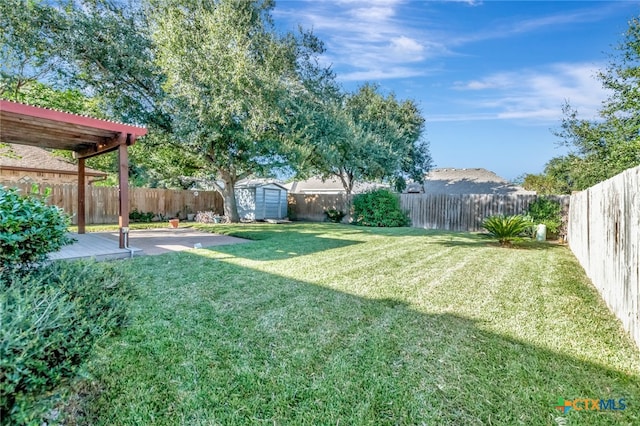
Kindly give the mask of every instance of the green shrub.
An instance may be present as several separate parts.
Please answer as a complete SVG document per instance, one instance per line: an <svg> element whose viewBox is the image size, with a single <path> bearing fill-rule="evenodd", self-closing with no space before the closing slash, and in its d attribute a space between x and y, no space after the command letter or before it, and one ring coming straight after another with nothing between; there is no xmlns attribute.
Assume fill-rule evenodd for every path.
<svg viewBox="0 0 640 426"><path fill-rule="evenodd" d="M531 220L534 226L538 224L542 224L546 225L547 233L550 234L557 234L562 224L561 207L560 203L545 197L538 197L535 201L530 204L528 210L527 215Z"/></svg>
<svg viewBox="0 0 640 426"><path fill-rule="evenodd" d="M139 222L148 223L152 222L152 221L155 216L156 215L152 212L141 212L135 208L129 213L129 217L130 221L135 222Z"/></svg>
<svg viewBox="0 0 640 426"><path fill-rule="evenodd" d="M524 233L531 227L531 223L528 219L521 215L505 216L507 215L499 215L486 218L483 223L483 227L503 245L507 245L512 241L520 236Z"/></svg>
<svg viewBox="0 0 640 426"><path fill-rule="evenodd" d="M401 209L398 197L390 191L385 189L380 189L357 195L353 198L353 223L357 225L380 227L398 227L410 225L410 220L406 213Z"/></svg>
<svg viewBox="0 0 640 426"><path fill-rule="evenodd" d="M66 379L74 377L79 367L87 358L96 341L115 332L123 325L126 318L127 300L131 292L131 286L114 264L87 262L57 262L20 274L5 275L0 283L0 310L2 317L2 326L0 330L0 418L4 424L40 424L39 419L43 413L39 411L37 402L45 392L52 390Z"/></svg>
<svg viewBox="0 0 640 426"><path fill-rule="evenodd" d="M324 213L329 221L335 223L340 223L342 220L346 215L346 213L340 210L333 209L329 209L324 212Z"/></svg>
<svg viewBox="0 0 640 426"><path fill-rule="evenodd" d="M20 195L17 189L11 189L1 186L0 191L0 271L8 269L26 269L46 259L48 254L58 250L63 246L72 242L66 233L70 223L69 218L59 207L46 205L45 200L36 194Z"/></svg>

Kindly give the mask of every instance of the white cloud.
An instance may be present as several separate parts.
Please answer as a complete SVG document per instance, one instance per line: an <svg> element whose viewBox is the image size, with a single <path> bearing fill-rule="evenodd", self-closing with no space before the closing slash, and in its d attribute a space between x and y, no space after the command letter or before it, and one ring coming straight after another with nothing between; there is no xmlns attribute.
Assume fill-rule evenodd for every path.
<svg viewBox="0 0 640 426"><path fill-rule="evenodd" d="M470 6L479 6L483 4L483 1L481 0L446 0L450 2L461 3L465 3L469 5Z"/></svg>
<svg viewBox="0 0 640 426"><path fill-rule="evenodd" d="M289 14L289 19L294 19L305 27L321 32L327 48L327 58L338 72L338 78L342 81L355 81L359 79L383 79L412 77L425 74L418 63L430 57L440 54L447 49L441 44L424 40L420 30L413 29L400 20L398 9L407 0L381 0L365 1L340 0L332 2L316 2L310 3L302 9L291 9L289 13L284 9L276 9L276 13L283 15Z"/></svg>
<svg viewBox="0 0 640 426"><path fill-rule="evenodd" d="M391 39L391 49L400 57L409 56L408 60L422 60L422 55L425 49L424 46L417 41L411 38L404 36L396 37Z"/></svg>
<svg viewBox="0 0 640 426"><path fill-rule="evenodd" d="M561 117L561 106L567 101L585 118L596 118L599 108L609 94L595 77L602 64L567 63L559 63L540 69L496 73L477 80L455 83L453 88L458 91L467 91L468 95L460 108L469 111L469 114L440 115L430 117L429 121L447 121L499 119L531 119L557 122Z"/></svg>
<svg viewBox="0 0 640 426"><path fill-rule="evenodd" d="M361 21L365 21L370 23L375 22L384 22L389 19L395 15L395 11L393 7L388 6L384 7L380 6L376 7L357 8L353 9L349 13L349 15L356 19Z"/></svg>
<svg viewBox="0 0 640 426"><path fill-rule="evenodd" d="M621 6L615 2L609 2L597 7L589 7L569 13L566 12L528 19L523 19L505 22L491 22L490 26L473 33L452 36L450 42L453 47L475 42L493 39L504 39L519 34L544 30L551 27L566 27L572 24L598 21L608 14Z"/></svg>
<svg viewBox="0 0 640 426"><path fill-rule="evenodd" d="M426 71L411 68L401 67L391 67L393 68L377 69L372 69L364 71L356 71L348 73L343 73L340 77L340 81L367 81L391 79L406 78L425 76Z"/></svg>

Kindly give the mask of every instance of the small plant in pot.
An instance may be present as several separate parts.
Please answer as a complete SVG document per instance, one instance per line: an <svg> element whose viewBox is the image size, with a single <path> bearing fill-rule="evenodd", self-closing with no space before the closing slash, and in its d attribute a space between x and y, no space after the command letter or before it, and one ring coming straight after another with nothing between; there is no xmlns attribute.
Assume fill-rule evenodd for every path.
<svg viewBox="0 0 640 426"><path fill-rule="evenodd" d="M193 221L195 217L195 214L192 209L191 206L187 205L185 205L184 210L186 215L186 219L189 221Z"/></svg>

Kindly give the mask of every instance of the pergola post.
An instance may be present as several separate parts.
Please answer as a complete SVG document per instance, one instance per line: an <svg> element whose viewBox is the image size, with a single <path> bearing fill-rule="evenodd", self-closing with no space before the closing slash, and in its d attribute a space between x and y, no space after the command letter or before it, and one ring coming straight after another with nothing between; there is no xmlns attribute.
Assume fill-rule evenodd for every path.
<svg viewBox="0 0 640 426"><path fill-rule="evenodd" d="M85 234L85 228L86 219L85 210L85 158L78 158L78 182L77 186L78 190L77 195L77 218L78 234Z"/></svg>
<svg viewBox="0 0 640 426"><path fill-rule="evenodd" d="M119 208L120 248L124 248L128 245L124 234L128 231L129 219L128 159L127 147L135 143L136 139L147 134L147 128L93 118L50 109L37 107L16 102L0 99L0 140L5 143L12 143L73 151L78 161L78 189L77 214L78 234L85 233L86 215L86 182L85 159L117 150L119 155Z"/></svg>
<svg viewBox="0 0 640 426"><path fill-rule="evenodd" d="M122 141L118 146L118 150L119 166L118 170L119 176L119 248L125 248L128 244L125 235L128 231L129 221L129 208L128 167L128 140L126 141ZM125 138L128 136L121 133L121 137Z"/></svg>

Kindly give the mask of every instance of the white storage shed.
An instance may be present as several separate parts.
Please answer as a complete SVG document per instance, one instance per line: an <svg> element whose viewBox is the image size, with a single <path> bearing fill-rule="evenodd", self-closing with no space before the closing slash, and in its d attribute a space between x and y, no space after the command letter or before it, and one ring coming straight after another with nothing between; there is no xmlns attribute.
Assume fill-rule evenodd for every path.
<svg viewBox="0 0 640 426"><path fill-rule="evenodd" d="M282 185L278 183L262 180L255 179L251 180L244 180L237 183L235 187L235 191L238 213L241 219L248 220L283 219L287 217L287 189Z"/></svg>

